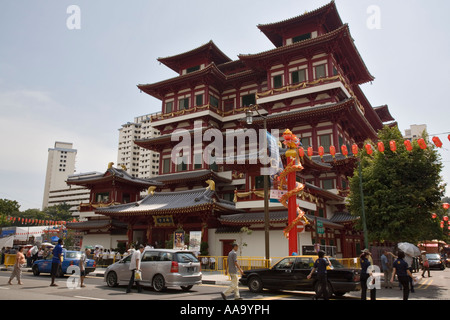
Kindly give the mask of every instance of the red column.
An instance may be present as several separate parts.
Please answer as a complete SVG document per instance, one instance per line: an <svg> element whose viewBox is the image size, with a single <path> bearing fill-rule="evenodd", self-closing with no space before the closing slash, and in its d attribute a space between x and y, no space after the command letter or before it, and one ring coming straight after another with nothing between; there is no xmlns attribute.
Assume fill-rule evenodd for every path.
<svg viewBox="0 0 450 320"><path fill-rule="evenodd" d="M296 195L292 195L288 200L288 224L291 224L297 215L297 210ZM295 225L289 232L289 256L294 252L298 253L297 236L297 229ZM294 171L288 174L288 191L295 189L296 185L296 172ZM289 157L289 162L295 161L295 158Z"/></svg>

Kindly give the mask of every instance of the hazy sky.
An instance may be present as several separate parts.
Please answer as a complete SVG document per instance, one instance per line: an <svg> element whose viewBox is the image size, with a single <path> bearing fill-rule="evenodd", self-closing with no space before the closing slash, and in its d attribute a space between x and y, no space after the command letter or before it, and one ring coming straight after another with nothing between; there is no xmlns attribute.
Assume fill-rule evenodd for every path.
<svg viewBox="0 0 450 320"><path fill-rule="evenodd" d="M131 1L73 0L9 0L0 2L0 185L0 197L19 201L22 210L41 207L42 203L48 149L53 147L55 141L72 142L78 151L76 168L77 172L106 171L108 162L117 160L118 130L123 124L137 116L160 111L160 101L140 92L135 85L143 83L152 83L176 76L174 72L155 59L191 50L211 40L232 59L237 59L238 54L256 53L273 48L272 44L255 26L287 19L327 4L329 0L282 0L274 1L226 0L135 0ZM336 0L337 8L344 23L348 23L356 45L370 72L376 78L373 83L361 86L373 106L388 104L403 133L412 124L427 124L430 134L449 133L450 127L448 93L450 86L450 29L448 21L450 1L434 0L382 0ZM450 143L446 135L439 135L445 146L440 150L445 166L443 174L445 182L450 182ZM67 9L72 5L79 7L80 29L69 29L66 22L77 22L71 19L74 12Z"/></svg>

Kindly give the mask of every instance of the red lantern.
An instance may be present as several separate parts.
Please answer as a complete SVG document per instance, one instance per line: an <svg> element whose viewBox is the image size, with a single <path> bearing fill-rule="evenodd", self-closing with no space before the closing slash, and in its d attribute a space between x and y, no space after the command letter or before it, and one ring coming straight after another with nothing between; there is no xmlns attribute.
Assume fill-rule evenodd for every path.
<svg viewBox="0 0 450 320"><path fill-rule="evenodd" d="M442 143L440 139L439 138L435 136L435 137L432 138L432 140L437 147L440 148L442 147Z"/></svg>
<svg viewBox="0 0 450 320"><path fill-rule="evenodd" d="M437 218L437 214L436 213L432 213L432 215L431 215L433 219L436 219Z"/></svg>
<svg viewBox="0 0 450 320"><path fill-rule="evenodd" d="M442 206L445 210L448 210L450 208L450 204L448 203L443 203Z"/></svg>
<svg viewBox="0 0 450 320"><path fill-rule="evenodd" d="M405 148L406 146L407 151L411 152L413 148L410 140L405 140L404 142Z"/></svg>
<svg viewBox="0 0 450 320"><path fill-rule="evenodd" d="M298 151L300 158L301 156L302 160L305 154L304 148L303 147L299 147Z"/></svg>
<svg viewBox="0 0 450 320"><path fill-rule="evenodd" d="M440 228L443 228L444 227L444 223L442 220L440 223Z"/></svg>
<svg viewBox="0 0 450 320"><path fill-rule="evenodd" d="M353 144L352 147L352 152L354 156L357 156L358 154L358 148L357 144Z"/></svg>
<svg viewBox="0 0 450 320"><path fill-rule="evenodd" d="M373 152L372 147L370 144L366 144L365 147L366 151L368 155L372 155Z"/></svg>
<svg viewBox="0 0 450 320"><path fill-rule="evenodd" d="M447 222L449 219L449 217L448 216L444 216L443 219L443 220Z"/></svg>
<svg viewBox="0 0 450 320"><path fill-rule="evenodd" d="M330 153L332 156L334 160L336 154L336 150L334 146L330 146Z"/></svg>
<svg viewBox="0 0 450 320"><path fill-rule="evenodd" d="M390 150L395 153L397 149L396 144L397 143L393 140L391 140L389 144L390 144Z"/></svg>
<svg viewBox="0 0 450 320"><path fill-rule="evenodd" d="M348 150L346 146L347 145L342 145L341 147L341 151L343 155L347 158L348 154Z"/></svg>
<svg viewBox="0 0 450 320"><path fill-rule="evenodd" d="M313 155L313 148L312 147L308 147L307 152L308 158L309 156L310 160Z"/></svg>
<svg viewBox="0 0 450 320"><path fill-rule="evenodd" d="M448 140L450 141L450 133L448 136Z"/></svg>
<svg viewBox="0 0 450 320"><path fill-rule="evenodd" d="M385 149L383 142L379 141L381 142L378 142L377 147L378 145L378 151L382 153L384 153Z"/></svg>
<svg viewBox="0 0 450 320"><path fill-rule="evenodd" d="M422 138L421 138L417 140L418 143L420 148L423 150L427 148L427 146L424 139Z"/></svg>
<svg viewBox="0 0 450 320"><path fill-rule="evenodd" d="M318 151L321 158L323 158L324 152L324 147L323 146L319 146L319 147Z"/></svg>

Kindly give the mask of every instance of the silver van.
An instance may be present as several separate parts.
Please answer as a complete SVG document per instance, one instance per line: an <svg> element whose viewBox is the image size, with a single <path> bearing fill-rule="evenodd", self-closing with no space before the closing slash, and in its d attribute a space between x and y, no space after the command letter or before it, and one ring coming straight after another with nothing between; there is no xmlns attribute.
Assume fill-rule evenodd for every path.
<svg viewBox="0 0 450 320"><path fill-rule="evenodd" d="M166 249L147 249L142 253L141 260L142 281L140 281L140 285L153 287L156 292L164 291L168 287L180 286L183 291L189 291L195 285L201 284L202 276L200 262L193 253L189 251ZM104 280L109 287L128 284L131 277L131 271L129 270L131 255L107 267L104 276Z"/></svg>

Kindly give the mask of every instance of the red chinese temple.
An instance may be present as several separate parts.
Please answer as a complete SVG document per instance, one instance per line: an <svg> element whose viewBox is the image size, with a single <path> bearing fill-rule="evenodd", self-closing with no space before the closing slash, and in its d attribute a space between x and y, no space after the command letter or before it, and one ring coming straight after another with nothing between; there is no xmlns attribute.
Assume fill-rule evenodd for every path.
<svg viewBox="0 0 450 320"><path fill-rule="evenodd" d="M232 150L245 147L247 160L234 163L225 163L212 159L208 149L213 139L222 139L225 147L226 130L262 129L265 118L268 131L278 129L280 133L289 128L300 140L305 149L311 145L316 154L302 158L304 170L297 174L297 180L307 186L297 200L311 222L299 236L299 247L305 252L317 242L339 257L356 257L363 247L362 234L353 229L354 219L345 209L345 198L348 192L348 176L353 175L356 159L339 153L333 157L329 153L331 145L339 150L342 145L362 144L367 139L376 139L378 130L394 121L387 106L373 107L359 86L374 80L355 45L348 26L341 21L334 1L318 9L283 21L257 26L274 45L273 49L263 52L241 55L233 61L211 41L192 50L157 60L179 74L175 77L155 83L137 85L140 90L160 100L162 112L153 117L151 125L162 133L158 137L134 141L138 146L160 153L160 174L155 180L164 184L160 191L136 203L101 209L96 212L128 224L129 229L134 227L146 230L146 241L167 240L176 228L203 231L203 240L208 241L211 255L222 255L228 252L228 244L242 236L238 230L244 226L254 231L244 239L248 246L244 255L264 256L263 177L260 173L261 164L250 163L250 140L241 140ZM287 222L287 209L275 202L270 202L270 250L275 257L287 254L287 241L282 234ZM177 129L192 134L189 151L180 155L182 162L176 164L171 157L173 149L181 142L172 136ZM251 105L255 119L250 126L245 121L245 115ZM171 200L170 209L163 197L178 194L183 201ZM322 221L325 231L317 234L313 221ZM215 182L215 193L206 192L207 180ZM224 136L207 136L208 129L218 129ZM170 224L166 225L158 223L160 215L167 217ZM317 155L318 146L324 147L325 156ZM200 125L201 140L193 138ZM201 209L196 208L194 199L201 199Z"/></svg>

